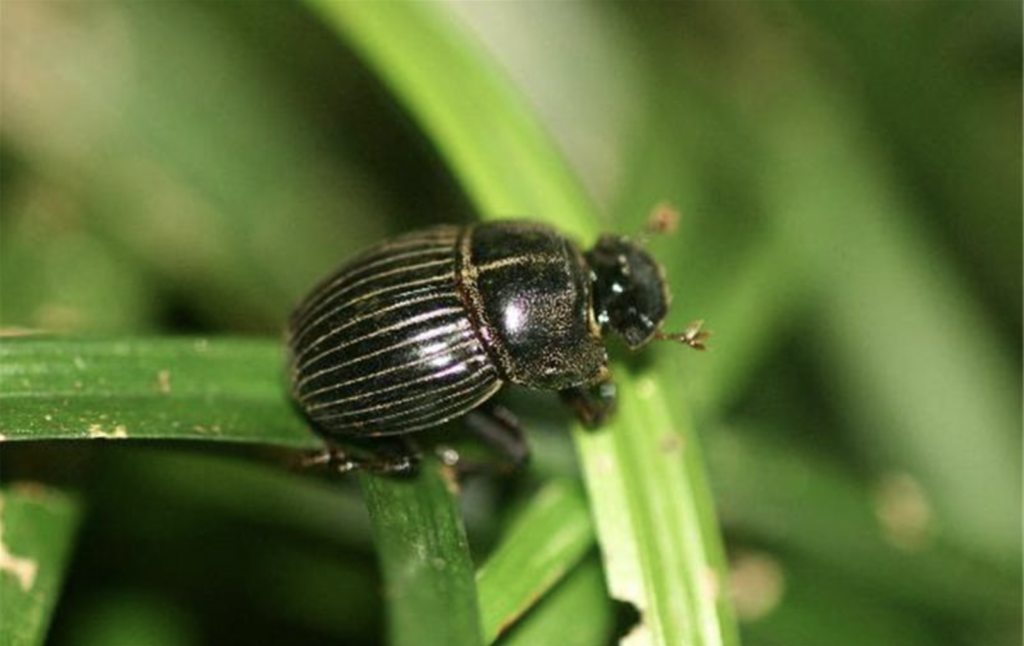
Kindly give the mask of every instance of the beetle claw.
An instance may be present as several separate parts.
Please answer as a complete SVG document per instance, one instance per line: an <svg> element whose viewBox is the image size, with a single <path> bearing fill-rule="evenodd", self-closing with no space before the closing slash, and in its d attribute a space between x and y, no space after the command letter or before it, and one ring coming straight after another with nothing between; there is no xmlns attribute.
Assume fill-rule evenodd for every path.
<svg viewBox="0 0 1024 646"><path fill-rule="evenodd" d="M657 332L654 337L659 340L670 340L679 342L696 350L702 351L707 349L705 342L713 334L709 331L702 329L704 322L703 320L695 320L688 325L682 333L669 333Z"/></svg>

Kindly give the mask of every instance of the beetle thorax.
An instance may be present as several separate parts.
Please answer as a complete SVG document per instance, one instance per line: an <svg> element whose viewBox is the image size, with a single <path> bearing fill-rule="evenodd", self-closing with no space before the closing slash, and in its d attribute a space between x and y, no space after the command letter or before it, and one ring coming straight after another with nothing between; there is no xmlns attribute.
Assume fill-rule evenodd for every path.
<svg viewBox="0 0 1024 646"><path fill-rule="evenodd" d="M527 222L503 222L469 227L460 246L460 283L473 319L492 357L507 380L530 387L559 390L592 382L602 371L606 362L605 351L595 328L591 323L589 277L583 256L573 244L549 227Z"/></svg>

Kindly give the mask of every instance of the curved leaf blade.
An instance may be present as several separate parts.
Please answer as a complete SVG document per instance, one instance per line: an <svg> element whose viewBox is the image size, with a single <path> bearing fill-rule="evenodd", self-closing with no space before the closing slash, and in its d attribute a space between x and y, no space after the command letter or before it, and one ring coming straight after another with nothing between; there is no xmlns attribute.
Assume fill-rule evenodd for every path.
<svg viewBox="0 0 1024 646"><path fill-rule="evenodd" d="M467 193L484 214L542 218L551 213L561 214L559 224L571 234L588 238L594 233L590 218L593 208L550 140L517 93L495 69L481 64L488 56L463 35L455 31L438 5L411 2L339 3L328 0L309 0L308 4L342 32L390 84L398 97L405 102L457 175Z"/></svg>
<svg viewBox="0 0 1024 646"><path fill-rule="evenodd" d="M600 564L595 555L574 568L557 587L550 592L501 642L505 646L597 646L607 644L614 622L611 604L605 596Z"/></svg>
<svg viewBox="0 0 1024 646"><path fill-rule="evenodd" d="M0 643L12 646L33 646L44 642L50 618L58 599L72 543L80 518L81 511L77 499L69 494L34 483L16 483L0 488L0 606L3 610L3 619L0 623Z"/></svg>
<svg viewBox="0 0 1024 646"><path fill-rule="evenodd" d="M584 556L592 547L594 539L593 529L583 493L573 482L555 480L539 491L503 535L501 543L494 549L489 558L477 571L480 613L486 643L492 643L557 584Z"/></svg>

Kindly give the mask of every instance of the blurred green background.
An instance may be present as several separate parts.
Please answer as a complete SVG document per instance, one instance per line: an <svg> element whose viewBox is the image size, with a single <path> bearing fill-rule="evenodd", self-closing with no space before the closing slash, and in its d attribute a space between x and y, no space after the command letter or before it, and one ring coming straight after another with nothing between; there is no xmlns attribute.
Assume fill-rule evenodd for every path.
<svg viewBox="0 0 1024 646"><path fill-rule="evenodd" d="M1021 638L1021 5L1017 2L832 1L675 3L451 3L444 10L476 37L523 91L616 231L637 232L655 203L670 202L683 214L678 234L651 242L677 294L668 328L702 317L715 332L713 353L680 367L680 385L700 403L700 426L733 571L730 583L746 644L789 645L1020 644ZM469 221L475 214L435 150L369 69L304 4L279 2L37 2L3 0L0 90L0 325L82 335L124 336L188 333L278 335L292 302L346 256L388 234L439 221ZM379 643L384 623L368 522L358 499L245 462L201 452L106 446L87 479L90 506L50 638L54 644ZM484 554L517 502L517 483L482 483L471 487L463 501L473 547ZM553 410L527 395L511 394L531 404L537 477L575 472L570 447ZM71 473L84 450L67 448Z"/></svg>

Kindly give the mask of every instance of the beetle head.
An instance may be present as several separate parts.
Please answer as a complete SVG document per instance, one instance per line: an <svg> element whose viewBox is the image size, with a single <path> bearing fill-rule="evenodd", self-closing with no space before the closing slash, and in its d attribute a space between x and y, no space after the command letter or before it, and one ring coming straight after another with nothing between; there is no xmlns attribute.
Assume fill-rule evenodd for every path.
<svg viewBox="0 0 1024 646"><path fill-rule="evenodd" d="M596 320L602 329L610 329L621 337L633 349L639 348L655 337L668 310L669 296L663 270L640 245L623 236L603 235L594 247L585 254L592 278L593 307Z"/></svg>

